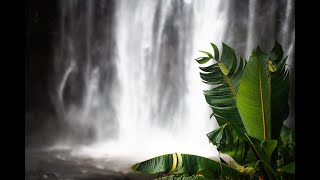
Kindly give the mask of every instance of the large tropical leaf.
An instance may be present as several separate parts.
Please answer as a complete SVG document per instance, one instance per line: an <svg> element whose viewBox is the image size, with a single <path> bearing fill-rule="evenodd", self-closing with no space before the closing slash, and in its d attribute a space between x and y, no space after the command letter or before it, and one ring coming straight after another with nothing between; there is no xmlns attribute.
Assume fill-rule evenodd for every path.
<svg viewBox="0 0 320 180"><path fill-rule="evenodd" d="M283 54L282 46L279 44L280 43L276 41L274 46L270 53L270 57L271 57L274 63L278 63L282 60Z"/></svg>
<svg viewBox="0 0 320 180"><path fill-rule="evenodd" d="M240 169L235 169L230 167L226 165L207 158L194 155L175 153L171 154L168 154L156 157L136 164L132 168L133 170L144 173L151 174L161 173L169 176L171 175L175 175L187 178L187 177L191 178L190 176L194 177L196 175L202 177L197 177L203 179L202 176L209 179L217 179L221 177L236 179L248 179L250 172L246 171L246 168L242 166L238 167Z"/></svg>
<svg viewBox="0 0 320 180"><path fill-rule="evenodd" d="M217 146L217 150L232 157L235 161L247 166L252 166L256 163L256 159L251 149L250 150L250 146L249 142L242 138L240 138L230 123L227 123L207 134L207 136L212 144Z"/></svg>
<svg viewBox="0 0 320 180"><path fill-rule="evenodd" d="M241 117L246 130L249 135L256 138L260 140L267 139L271 139L271 110L270 83L268 77L266 66L268 55L260 50L259 46L252 53L245 69L241 80L236 103Z"/></svg>
<svg viewBox="0 0 320 180"><path fill-rule="evenodd" d="M295 161L295 135L294 131L283 125L280 136L278 140L278 160L277 167L280 168L281 168L286 165Z"/></svg>
<svg viewBox="0 0 320 180"><path fill-rule="evenodd" d="M279 175L280 178L278 179L282 178L280 179L291 180L291 179L294 180L295 178L295 161L291 163L276 170Z"/></svg>
<svg viewBox="0 0 320 180"><path fill-rule="evenodd" d="M295 162L293 162L283 167L278 169L278 172L283 173L291 174L295 174Z"/></svg>
<svg viewBox="0 0 320 180"><path fill-rule="evenodd" d="M219 60L219 52L217 47L215 44L211 43L214 50L214 56L207 52L201 52L205 53L209 57L203 57L207 61L197 61L201 64L208 61L206 58L217 60L214 64L206 67L200 67L201 70L200 75L204 83L214 86L209 90L205 90L204 93L207 102L211 107L213 112L212 115L214 115L219 125L221 126L227 123L231 123L239 135L241 136L244 134L245 130L239 114L238 110L236 106L236 101L237 93L242 75L244 69L246 65L246 61L242 58L238 61L235 54L234 50L227 45L223 43L223 48L221 57Z"/></svg>
<svg viewBox="0 0 320 180"><path fill-rule="evenodd" d="M231 144L233 144L234 135L232 132L232 131L231 127L229 123L226 123L213 131L207 134L207 136L212 144L217 146L217 150L220 151L220 148L223 148Z"/></svg>
<svg viewBox="0 0 320 180"><path fill-rule="evenodd" d="M269 178L270 179L277 179L277 176L275 172L275 166L276 165L272 164L271 157L271 155L275 149L277 145L277 141L275 140L263 140L261 141L253 137L251 137L246 134L246 136L249 141L251 145L251 148L255 154L258 161L261 165L263 169Z"/></svg>
<svg viewBox="0 0 320 180"><path fill-rule="evenodd" d="M282 48L280 44L276 42L276 43L269 56L271 57L268 63L272 63L272 65L276 68L275 72L271 72L269 73L271 81L271 118L272 129L271 130L271 139L278 139L284 120L288 117L289 111L289 106L288 102L290 85L289 82L289 74L288 70L285 65L286 65L287 57L281 60L283 53Z"/></svg>
<svg viewBox="0 0 320 180"><path fill-rule="evenodd" d="M161 172L165 173L169 173L176 164L177 163L175 160L175 164L173 161L174 159L172 154L168 154L160 156L159 156L149 160L144 161L140 163L138 163L131 167L134 170L138 172L141 172L149 174L155 174Z"/></svg>
<svg viewBox="0 0 320 180"><path fill-rule="evenodd" d="M250 58L243 75L241 81L237 99L237 106L245 127L249 135L261 140L264 139L278 139L284 121L287 117L289 113L289 106L288 101L290 84L289 83L289 74L286 65L287 56L282 60L283 54L281 45L276 42L274 47L269 54L264 53L258 48L254 50Z"/></svg>

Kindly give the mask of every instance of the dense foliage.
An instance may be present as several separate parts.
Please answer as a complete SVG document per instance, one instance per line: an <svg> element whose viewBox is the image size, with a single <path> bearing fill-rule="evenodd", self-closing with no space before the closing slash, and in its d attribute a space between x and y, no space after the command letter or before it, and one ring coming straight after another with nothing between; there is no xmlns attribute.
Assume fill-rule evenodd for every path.
<svg viewBox="0 0 320 180"><path fill-rule="evenodd" d="M294 179L295 171L295 136L294 132L283 124L289 113L289 106L288 101L290 85L289 82L289 74L286 64L287 57L283 57L283 51L281 46L277 41L270 53L265 53L258 47L254 49L248 61L242 58L238 59L233 49L227 45L223 43L221 57L219 55L219 51L216 45L211 43L214 53L214 57L210 52L202 51L206 56L194 59L200 64L206 64L209 60L213 59L214 63L204 67L200 67L200 76L204 83L211 85L212 89L204 91L205 98L212 110L212 116L214 116L220 127L209 133L207 135L211 143L217 146L217 148L221 153L229 155L233 160L228 162L223 159L219 162L203 157L192 155L177 153L162 155L136 164L131 168L138 172L153 174L159 173L162 176L158 179L219 179L223 178L228 179Z"/></svg>

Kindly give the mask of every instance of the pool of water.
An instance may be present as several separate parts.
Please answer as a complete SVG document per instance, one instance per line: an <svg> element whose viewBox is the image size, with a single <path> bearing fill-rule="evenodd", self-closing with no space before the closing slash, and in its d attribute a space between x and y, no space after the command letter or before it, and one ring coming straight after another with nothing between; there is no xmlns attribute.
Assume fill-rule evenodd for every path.
<svg viewBox="0 0 320 180"><path fill-rule="evenodd" d="M149 179L153 179L157 176L151 176L137 173L133 172L130 168L133 163L125 160L125 158L121 159L116 159L108 157L102 158L95 158L83 156L73 156L70 150L51 150L53 151L34 149L25 149L25 180L58 180L56 179L63 180L103 180L128 180L143 179L147 180Z"/></svg>

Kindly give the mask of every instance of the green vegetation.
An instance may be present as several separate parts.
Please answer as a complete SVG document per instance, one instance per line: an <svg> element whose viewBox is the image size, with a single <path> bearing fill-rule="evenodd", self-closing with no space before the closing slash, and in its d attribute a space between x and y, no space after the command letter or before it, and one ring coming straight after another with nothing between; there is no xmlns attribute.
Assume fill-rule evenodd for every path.
<svg viewBox="0 0 320 180"><path fill-rule="evenodd" d="M159 179L202 179L295 179L295 133L283 124L284 120L288 117L289 111L288 99L290 86L289 81L289 73L286 64L287 57L283 57L283 51L281 46L277 41L270 53L265 53L258 47L253 51L248 61L242 58L237 59L235 52L232 48L223 43L223 49L220 58L218 49L216 45L211 43L214 52L214 56L208 52L202 51L206 56L194 59L200 64L204 64L213 59L214 63L205 67L200 67L201 70L200 75L203 82L212 86L211 90L205 90L204 93L206 100L213 112L211 116L215 117L220 127L209 133L207 135L211 143L217 146L218 151L233 158L229 163L220 157L221 163L204 157L192 155L176 153L163 155L136 164L131 168L138 172L150 174L159 174Z"/></svg>

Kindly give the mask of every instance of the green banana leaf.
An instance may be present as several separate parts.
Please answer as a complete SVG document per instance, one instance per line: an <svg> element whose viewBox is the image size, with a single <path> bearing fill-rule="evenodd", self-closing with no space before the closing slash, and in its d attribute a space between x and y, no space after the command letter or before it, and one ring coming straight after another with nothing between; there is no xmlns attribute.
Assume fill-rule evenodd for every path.
<svg viewBox="0 0 320 180"><path fill-rule="evenodd" d="M270 73L271 85L271 122L272 126L271 133L271 138L274 139L278 139L284 120L288 117L289 111L289 95L290 85L289 74L288 70L285 65L287 60L287 56L278 63L277 62L277 61L272 59L274 63L273 63L277 70L274 72ZM274 49L277 47L275 45ZM277 50L281 52L283 51ZM276 56L279 57L281 56Z"/></svg>
<svg viewBox="0 0 320 180"><path fill-rule="evenodd" d="M277 175L275 171L275 166L276 165L272 164L271 155L275 149L277 145L277 140L264 140L260 141L260 140L253 137L251 137L246 134L246 136L249 141L251 145L251 149L252 149L258 161L261 165L269 178L270 179L278 179Z"/></svg>
<svg viewBox="0 0 320 180"><path fill-rule="evenodd" d="M248 134L249 135L260 140L266 139L271 139L271 103L270 88L268 76L266 67L266 63L268 59L268 55L260 50L259 46L252 53L247 64L245 69L241 80L237 98L236 103L243 123Z"/></svg>
<svg viewBox="0 0 320 180"><path fill-rule="evenodd" d="M283 167L277 169L278 176L280 180L293 180L297 179L295 177L295 162L293 162Z"/></svg>
<svg viewBox="0 0 320 180"><path fill-rule="evenodd" d="M220 148L223 148L227 146L228 145L233 144L233 141L234 135L232 132L231 125L228 123L225 124L211 132L207 134L207 136L212 144L217 146L217 150L220 151Z"/></svg>
<svg viewBox="0 0 320 180"><path fill-rule="evenodd" d="M280 136L278 140L278 156L277 167L280 168L295 161L295 135L294 131L283 125Z"/></svg>
<svg viewBox="0 0 320 180"><path fill-rule="evenodd" d="M278 41L275 41L275 44L273 48L270 53L270 57L271 57L274 63L278 63L282 60L283 54L283 52L282 47Z"/></svg>
<svg viewBox="0 0 320 180"><path fill-rule="evenodd" d="M253 153L250 149L249 147L250 147L249 143L243 139L240 138L230 123L227 123L222 126L207 134L207 136L212 144L216 146L218 151L219 151L232 157L235 161L247 166L251 166L256 163L256 159Z"/></svg>
<svg viewBox="0 0 320 180"><path fill-rule="evenodd" d="M263 52L258 48L254 50L244 71L240 84L237 100L237 106L246 130L249 135L261 140L264 139L278 139L284 120L288 117L289 111L289 106L288 102L290 85L289 82L289 74L286 64L287 57L281 60L283 53L281 45L276 42L274 47L269 55Z"/></svg>
<svg viewBox="0 0 320 180"><path fill-rule="evenodd" d="M212 58L209 57L200 57L195 59L199 64L203 64L207 62Z"/></svg>
<svg viewBox="0 0 320 180"><path fill-rule="evenodd" d="M214 57L215 63L206 67L200 67L201 71L200 76L204 83L211 85L213 85L213 88L209 90L205 90L204 93L207 102L210 106L213 112L211 116L214 115L219 125L222 126L227 123L232 123L234 128L241 138L245 132L246 132L237 108L236 105L236 99L237 93L242 75L246 65L246 61L242 58L238 61L235 54L234 50L227 45L223 43L223 48L221 57L219 60L219 50L215 44L211 43L214 51L214 56L207 52L201 51L209 56L204 58L210 58L210 59ZM198 61L201 65L204 61Z"/></svg>
<svg viewBox="0 0 320 180"><path fill-rule="evenodd" d="M132 165L132 169L138 172L144 173L151 174L161 173L167 175L165 176L175 175L189 177L187 176L202 176L209 179L217 179L221 177L236 179L249 179L249 175L251 169L247 169L243 166L237 167L240 169L235 169L230 167L226 165L207 158L194 155L175 153L172 154L168 154L160 156L138 163L133 166ZM203 178L199 177L197 178Z"/></svg>
<svg viewBox="0 0 320 180"><path fill-rule="evenodd" d="M283 167L278 169L279 172L282 173L291 174L295 174L295 162L293 162Z"/></svg>
<svg viewBox="0 0 320 180"><path fill-rule="evenodd" d="M219 64L220 68L223 63L224 68L221 68L225 71L224 75L227 76L230 74L231 75L233 74L237 67L237 61L235 53L233 49L224 43L222 43L223 47L223 49L221 57L218 64Z"/></svg>

